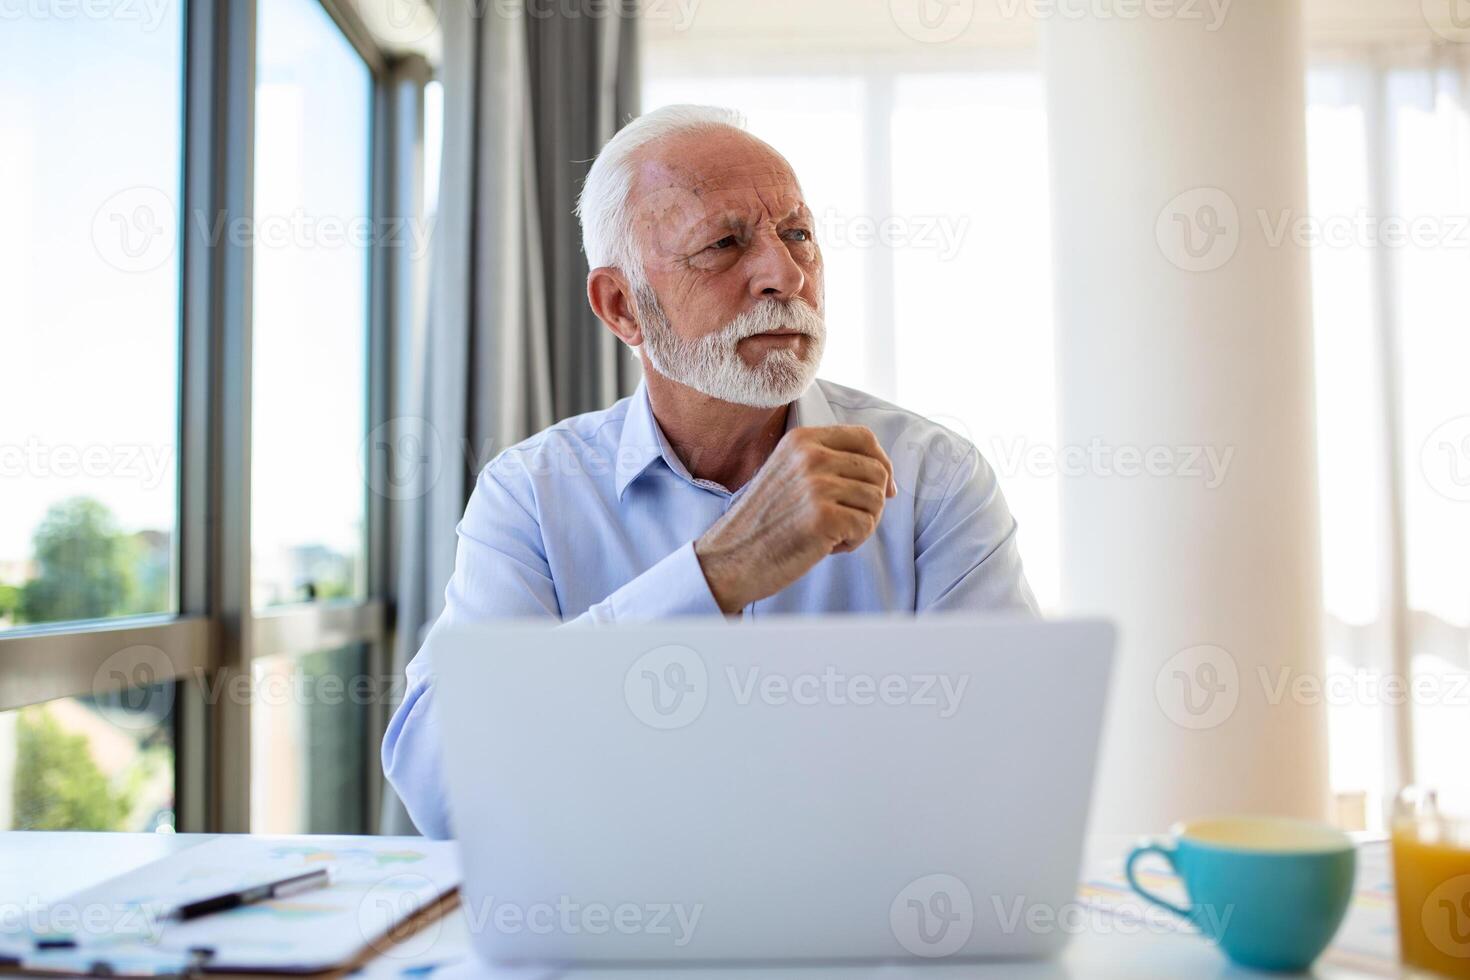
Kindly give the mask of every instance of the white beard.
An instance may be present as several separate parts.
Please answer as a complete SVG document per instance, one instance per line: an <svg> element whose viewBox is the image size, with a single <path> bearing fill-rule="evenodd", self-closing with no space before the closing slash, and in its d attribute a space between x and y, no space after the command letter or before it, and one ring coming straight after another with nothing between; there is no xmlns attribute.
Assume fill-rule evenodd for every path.
<svg viewBox="0 0 1470 980"><path fill-rule="evenodd" d="M757 408L777 408L797 400L815 379L825 344L825 324L821 315L804 300L765 300L752 310L742 313L719 330L692 341L679 338L650 285L635 285L635 300L644 331L644 346L651 364L660 374L715 399ZM784 328L806 334L809 339L805 358L793 349L770 350L754 368L746 363L737 350L738 342L748 337Z"/></svg>

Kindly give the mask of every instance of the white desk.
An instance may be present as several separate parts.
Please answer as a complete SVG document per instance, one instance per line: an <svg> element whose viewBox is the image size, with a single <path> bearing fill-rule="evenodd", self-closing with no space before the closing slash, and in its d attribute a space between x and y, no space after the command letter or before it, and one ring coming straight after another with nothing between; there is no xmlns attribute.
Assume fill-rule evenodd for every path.
<svg viewBox="0 0 1470 980"><path fill-rule="evenodd" d="M463 917L455 914L405 942L399 955L384 955L360 972L361 980L389 980L403 976L405 968L445 963L429 975L435 980L628 980L652 974L661 980L821 980L954 980L958 978L1015 978L1019 980L1052 980L1056 978L1102 978L1106 980L1178 980L1185 978L1281 977L1234 968L1208 943L1192 935L1120 934L1113 930L1098 929L1077 934L1061 958L1051 962L894 966L645 971L494 971L465 958L470 942ZM26 904L52 901L163 856L209 839L209 835L179 835L10 832L0 834L0 908L24 908ZM1319 963L1311 975L1326 980L1363 980L1368 974Z"/></svg>

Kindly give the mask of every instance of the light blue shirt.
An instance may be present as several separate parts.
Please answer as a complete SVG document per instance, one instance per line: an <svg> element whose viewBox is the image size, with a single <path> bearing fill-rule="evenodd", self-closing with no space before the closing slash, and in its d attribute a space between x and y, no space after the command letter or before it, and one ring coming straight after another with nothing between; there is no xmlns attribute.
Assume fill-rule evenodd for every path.
<svg viewBox="0 0 1470 980"><path fill-rule="evenodd" d="M567 419L499 455L481 472L460 525L456 568L446 591L446 608L409 668L406 695L390 722L381 751L384 770L418 828L428 836L447 837L452 832L440 769L438 721L434 711L433 634L447 625L543 616L596 624L721 614L694 553L693 542L742 497L716 484L694 478L667 443L641 384L635 394L605 410ZM791 406L787 427L845 424L870 427L893 462L899 495L887 501L875 533L852 553L829 556L784 590L744 608L742 619L784 614L897 613L992 610L1036 612L1035 600L1024 577L1014 522L993 471L971 443L942 426L853 389L818 380Z"/></svg>

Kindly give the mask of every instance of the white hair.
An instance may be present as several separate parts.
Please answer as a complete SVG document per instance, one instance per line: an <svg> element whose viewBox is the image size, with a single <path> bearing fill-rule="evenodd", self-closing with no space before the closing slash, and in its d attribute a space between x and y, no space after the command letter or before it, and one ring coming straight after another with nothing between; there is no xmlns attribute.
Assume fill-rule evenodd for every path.
<svg viewBox="0 0 1470 980"><path fill-rule="evenodd" d="M727 108L693 105L670 105L634 118L608 141L597 156L585 179L576 210L581 221L583 248L591 268L609 266L619 269L636 283L643 282L643 266L634 238L629 198L636 175L631 160L639 149L656 141L681 134L725 128L745 131L745 120L739 112Z"/></svg>

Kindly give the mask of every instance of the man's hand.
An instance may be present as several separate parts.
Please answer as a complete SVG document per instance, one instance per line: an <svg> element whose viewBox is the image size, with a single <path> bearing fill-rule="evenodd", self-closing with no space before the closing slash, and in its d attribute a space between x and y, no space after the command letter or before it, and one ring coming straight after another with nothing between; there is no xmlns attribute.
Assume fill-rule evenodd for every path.
<svg viewBox="0 0 1470 980"><path fill-rule="evenodd" d="M854 551L876 528L887 498L897 495L892 464L871 430L863 426L797 427L786 434L751 483L741 500L695 542L695 551L713 595L724 612L733 613L788 586L829 555Z"/></svg>

